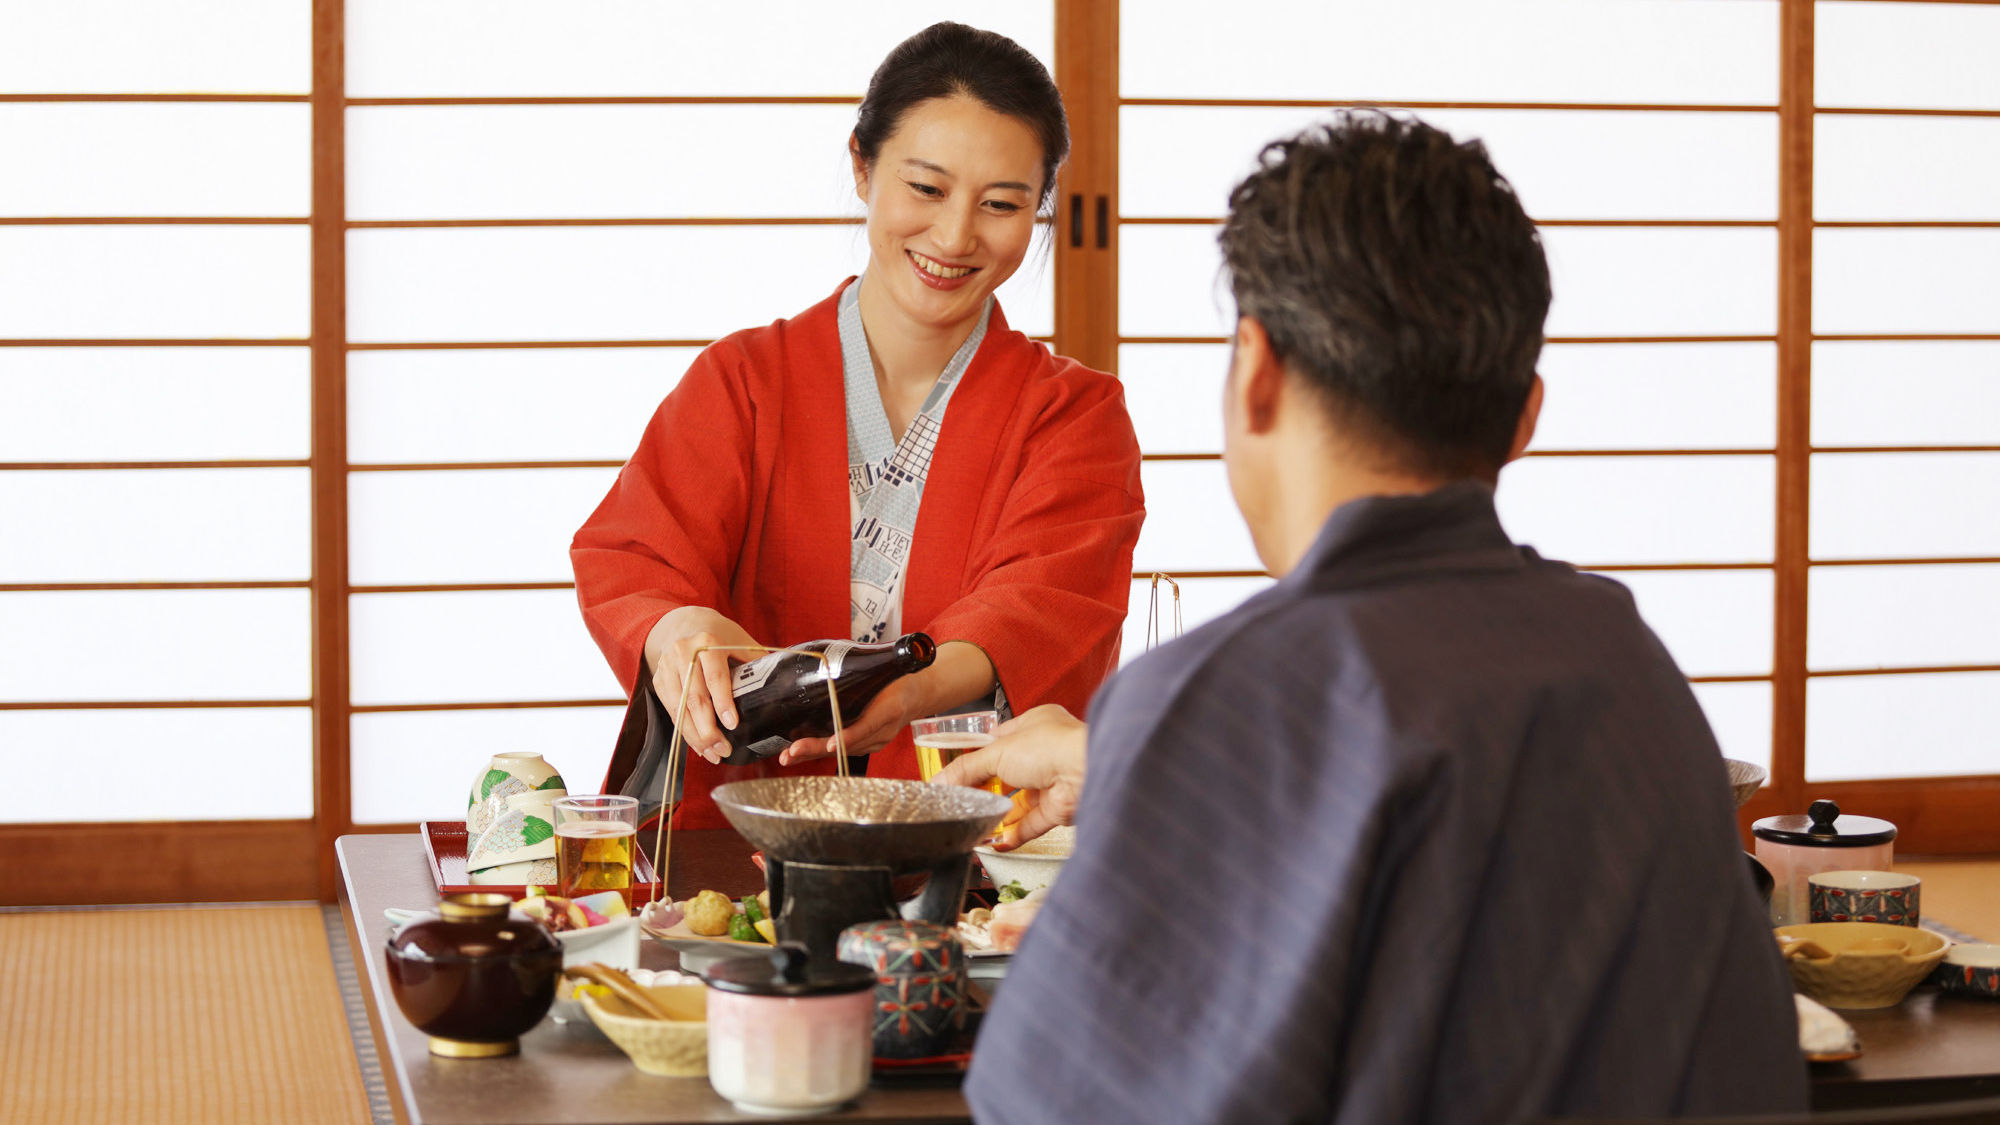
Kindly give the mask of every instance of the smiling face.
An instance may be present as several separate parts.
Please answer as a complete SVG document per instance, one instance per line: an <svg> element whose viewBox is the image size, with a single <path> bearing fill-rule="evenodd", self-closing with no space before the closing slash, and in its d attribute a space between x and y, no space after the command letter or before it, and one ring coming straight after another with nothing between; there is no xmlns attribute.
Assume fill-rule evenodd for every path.
<svg viewBox="0 0 2000 1125"><path fill-rule="evenodd" d="M978 315L985 299L1018 269L1032 240L1043 171L1043 148L1029 124L991 110L970 97L957 96L920 102L905 113L871 165L855 156L856 191L868 206L869 283L911 326L942 330L955 327Z"/></svg>

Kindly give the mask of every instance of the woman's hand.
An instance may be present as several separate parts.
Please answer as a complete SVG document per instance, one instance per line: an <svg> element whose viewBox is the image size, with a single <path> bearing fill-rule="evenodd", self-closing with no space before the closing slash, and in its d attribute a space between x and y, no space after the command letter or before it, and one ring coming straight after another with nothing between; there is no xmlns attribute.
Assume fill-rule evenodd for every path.
<svg viewBox="0 0 2000 1125"><path fill-rule="evenodd" d="M996 729L994 743L955 759L933 778L933 783L977 786L993 778L1021 791L1015 795L1016 806L994 841L995 850L1011 850L1059 825L1073 824L1085 779L1087 759L1087 725L1056 704L1036 707Z"/></svg>
<svg viewBox="0 0 2000 1125"><path fill-rule="evenodd" d="M871 753L887 745L910 722L955 708L992 694L996 680L993 664L982 649L968 641L948 641L941 644L932 666L894 681L872 700L861 716L843 728L847 755ZM780 756L781 764L787 765L832 754L834 747L831 737L796 740Z"/></svg>
<svg viewBox="0 0 2000 1125"><path fill-rule="evenodd" d="M670 611L655 624L645 641L645 662L656 692L672 719L681 721L682 686L695 652L709 646L753 646L757 644L740 625L710 608L690 606ZM687 747L716 764L733 752L721 730L734 730L739 719L733 707L731 657L741 660L756 659L757 652L702 652L698 673L688 680L687 713L680 732Z"/></svg>

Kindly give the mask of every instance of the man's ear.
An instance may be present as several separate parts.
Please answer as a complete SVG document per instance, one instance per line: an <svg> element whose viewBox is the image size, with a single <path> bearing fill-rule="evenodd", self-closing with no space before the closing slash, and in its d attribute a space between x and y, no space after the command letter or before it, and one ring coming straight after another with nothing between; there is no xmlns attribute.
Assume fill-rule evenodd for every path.
<svg viewBox="0 0 2000 1125"><path fill-rule="evenodd" d="M1245 431L1254 434L1266 433L1274 428L1285 397L1285 373L1283 365L1274 352L1264 326L1253 317L1243 316L1238 319L1234 343L1233 360L1228 392L1234 400L1232 406L1243 420Z"/></svg>
<svg viewBox="0 0 2000 1125"><path fill-rule="evenodd" d="M850 132L849 150L857 197L865 204L868 198L869 165L860 152L858 139Z"/></svg>
<svg viewBox="0 0 2000 1125"><path fill-rule="evenodd" d="M1519 458L1533 439L1544 398L1544 382L1538 374L1533 379L1530 390L1517 421L1516 429L1507 460L1512 461Z"/></svg>

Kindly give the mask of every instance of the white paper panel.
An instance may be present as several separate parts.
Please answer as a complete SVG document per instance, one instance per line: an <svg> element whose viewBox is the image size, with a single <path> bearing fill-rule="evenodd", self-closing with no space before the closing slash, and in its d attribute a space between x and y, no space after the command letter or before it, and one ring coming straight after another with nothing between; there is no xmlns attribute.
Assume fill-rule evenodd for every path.
<svg viewBox="0 0 2000 1125"><path fill-rule="evenodd" d="M2000 453L1924 453L1920 454L1815 454L1811 460L1811 558L2000 557L2000 521L1992 517L2000 510Z"/></svg>
<svg viewBox="0 0 2000 1125"><path fill-rule="evenodd" d="M700 351L694 348L583 348L575 349L471 349L352 352L348 358L349 459L356 464L452 461L619 460L632 454L651 415Z"/></svg>
<svg viewBox="0 0 2000 1125"><path fill-rule="evenodd" d="M2000 331L2000 229L1818 229L1814 234L1813 331L1824 334L1995 333Z"/></svg>
<svg viewBox="0 0 2000 1125"><path fill-rule="evenodd" d="M309 331L310 256L308 228L302 226L82 225L0 227L0 338L155 338L304 337Z"/></svg>
<svg viewBox="0 0 2000 1125"><path fill-rule="evenodd" d="M1264 570L1230 493L1224 466L1220 461L1146 462L1141 469L1148 513L1134 554L1134 572L1162 571L1176 576L1189 570Z"/></svg>
<svg viewBox="0 0 2000 1125"><path fill-rule="evenodd" d="M348 112L348 206L350 219L444 219L825 216L847 218L861 215L846 147L856 116L852 105L552 105L356 107Z"/></svg>
<svg viewBox="0 0 2000 1125"><path fill-rule="evenodd" d="M1807 683L1807 737L1805 770L1808 781L1991 774L2000 772L2000 744L1993 733L2000 728L2000 675L1992 672L1814 678Z"/></svg>
<svg viewBox="0 0 2000 1125"><path fill-rule="evenodd" d="M9 152L9 174L0 180L0 215L36 217L70 216L306 216L310 210L310 107L302 103L0 103L0 151Z"/></svg>
<svg viewBox="0 0 2000 1125"><path fill-rule="evenodd" d="M0 472L0 528L4 528L6 548L0 551L0 582L283 580L310 577L310 502L308 469L173 469L169 470L35 470Z"/></svg>
<svg viewBox="0 0 2000 1125"><path fill-rule="evenodd" d="M1548 344L1538 366L1545 383L1544 403L1531 449L1680 449L1773 447L1776 439L1776 346L1768 343Z"/></svg>
<svg viewBox="0 0 2000 1125"><path fill-rule="evenodd" d="M1221 407L1231 348L1227 345L1121 345L1118 350L1119 374L1124 387L1126 403L1143 451L1147 453L1221 453L1223 438Z"/></svg>
<svg viewBox="0 0 2000 1125"><path fill-rule="evenodd" d="M2000 445L2000 341L1837 341L1812 344L1812 440L1819 445L1967 444Z"/></svg>
<svg viewBox="0 0 2000 1125"><path fill-rule="evenodd" d="M1772 686L1769 682L1734 682L1691 685L1725 757L1753 763L1769 769L1771 752Z"/></svg>
<svg viewBox="0 0 2000 1125"><path fill-rule="evenodd" d="M362 229L349 232L349 331L352 341L499 341L561 339L708 339L798 313L831 295L842 278L863 270L869 258L865 232L858 226L771 227L603 227ZM1013 328L1038 336L1053 330L1052 266L1039 237L1017 274L1001 287L999 297Z"/></svg>
<svg viewBox="0 0 2000 1125"><path fill-rule="evenodd" d="M87 591L0 593L0 699L15 701L197 700L210 699L303 699L310 695L310 597L304 589Z"/></svg>
<svg viewBox="0 0 2000 1125"><path fill-rule="evenodd" d="M310 455L310 355L305 347L7 348L0 357L0 459L37 462L139 460L304 459Z"/></svg>
<svg viewBox="0 0 2000 1125"><path fill-rule="evenodd" d="M1177 579L1180 586L1180 618L1183 635L1233 611L1249 598L1273 585L1275 580L1268 577ZM1153 586L1150 578L1134 580L1122 638L1120 666L1145 653ZM1158 620L1157 639L1160 644L1170 643L1177 637L1174 624L1174 604L1171 587L1163 580L1158 587Z"/></svg>
<svg viewBox="0 0 2000 1125"><path fill-rule="evenodd" d="M1605 575L1629 588L1643 618L1664 643L1686 676L1761 675L1771 672L1773 620L1773 575L1769 570L1733 571L1624 571Z"/></svg>
<svg viewBox="0 0 2000 1125"><path fill-rule="evenodd" d="M351 473L349 479L351 580L355 585L555 581L572 580L567 550L572 536L606 494L618 474L616 469L527 469Z"/></svg>
<svg viewBox="0 0 2000 1125"><path fill-rule="evenodd" d="M67 823L164 820L303 819L313 815L312 722L308 708L0 711L0 747L5 747L11 799L0 803L0 820Z"/></svg>
<svg viewBox="0 0 2000 1125"><path fill-rule="evenodd" d="M351 726L352 815L357 825L463 819L469 783L487 770L492 754L510 751L535 751L562 774L571 794L596 793L600 789L625 709L621 707L537 708L419 712L373 712L353 715Z"/></svg>
<svg viewBox="0 0 2000 1125"><path fill-rule="evenodd" d="M1289 0L1252 0L1220 9L1202 0L1152 0L1123 6L1120 78L1125 97L1186 97L1538 101L1729 104L1777 101L1778 5L1737 0L1508 0L1403 0L1395 5L1346 0L1304 4Z"/></svg>
<svg viewBox="0 0 2000 1125"><path fill-rule="evenodd" d="M0 93L308 93L311 85L311 4L259 0L178 0L170 5L133 0L66 0L57 4L12 3L0 9Z"/></svg>
<svg viewBox="0 0 2000 1125"><path fill-rule="evenodd" d="M1480 139L1531 215L1541 219L1775 219L1777 192L1777 121L1775 113L1425 110L1414 115L1462 140ZM1328 109L1130 106L1120 110L1120 209L1125 216L1222 217L1231 188L1251 170L1262 145L1332 119Z"/></svg>
<svg viewBox="0 0 2000 1125"><path fill-rule="evenodd" d="M2000 109L2000 69L1993 64L2000 39L2000 9L1977 4L1877 2L1842 2L1815 4L1815 101L1819 106Z"/></svg>
<svg viewBox="0 0 2000 1125"><path fill-rule="evenodd" d="M1815 216L1822 220L2000 220L2000 119L1908 116L1866 116L1823 114L1815 117L1813 197ZM2000 34L1991 48L2000 52Z"/></svg>
<svg viewBox="0 0 2000 1125"><path fill-rule="evenodd" d="M1541 231L1551 270L1554 298L1545 329L1551 336L1757 335L1776 332L1777 237L1774 228L1546 228Z"/></svg>
<svg viewBox="0 0 2000 1125"><path fill-rule="evenodd" d="M604 0L556 14L541 0L429 0L421 5L394 0L348 0L346 27L349 96L860 95L875 67L895 44L936 20L956 20L1009 35L1053 67L1053 4L1046 1L1001 7L931 0L881 0L861 5L830 5L814 0L766 0L755 5L662 3L652 0Z"/></svg>
<svg viewBox="0 0 2000 1125"><path fill-rule="evenodd" d="M1776 331L1776 231L1758 228L1544 228L1541 234L1549 260L1554 297L1545 328L1551 336L1764 335ZM1120 232L1120 332L1127 336L1227 335L1233 322L1233 308L1216 238L1218 227L1126 225Z"/></svg>
<svg viewBox="0 0 2000 1125"><path fill-rule="evenodd" d="M1774 556L1775 460L1772 456L1667 456L1525 458L1504 468L1497 494L1498 510L1513 540L1533 546L1546 556L1582 564L1726 562L1767 562Z"/></svg>
<svg viewBox="0 0 2000 1125"><path fill-rule="evenodd" d="M357 705L524 700L621 699L625 694L587 633L572 590L537 591L363 594L350 597L352 699Z"/></svg>
<svg viewBox="0 0 2000 1125"><path fill-rule="evenodd" d="M1813 567L1809 587L1808 664L1813 671L1905 667L2000 664L2000 565L1959 565Z"/></svg>

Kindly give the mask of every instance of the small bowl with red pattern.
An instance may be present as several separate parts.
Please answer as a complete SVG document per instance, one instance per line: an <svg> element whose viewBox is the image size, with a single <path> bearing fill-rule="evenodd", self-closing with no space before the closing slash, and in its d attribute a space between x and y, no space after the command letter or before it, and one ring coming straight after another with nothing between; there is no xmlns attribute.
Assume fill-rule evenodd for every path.
<svg viewBox="0 0 2000 1125"><path fill-rule="evenodd" d="M2000 1000L2000 944L1956 944L1948 950L1931 979L1943 990L1952 994Z"/></svg>

